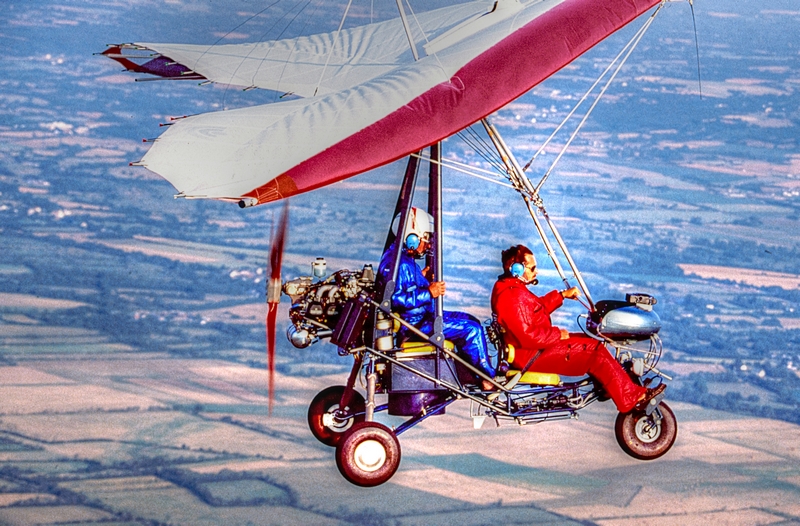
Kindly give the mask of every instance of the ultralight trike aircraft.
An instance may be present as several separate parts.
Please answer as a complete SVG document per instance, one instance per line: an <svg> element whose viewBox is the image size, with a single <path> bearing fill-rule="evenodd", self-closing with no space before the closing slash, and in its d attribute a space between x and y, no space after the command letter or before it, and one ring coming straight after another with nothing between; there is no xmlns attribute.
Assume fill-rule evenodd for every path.
<svg viewBox="0 0 800 526"><path fill-rule="evenodd" d="M501 377L491 378L465 360L442 334L443 296L435 298L436 317L433 334L425 334L392 311L392 305L401 253L396 249L388 281L380 278L369 263L359 270L340 270L325 278L324 261L319 257L311 267L315 276L299 277L283 284L282 291L291 297L289 339L295 347L304 348L325 337L338 347L339 354L353 356L354 364L345 385L327 387L314 398L308 409L308 424L316 439L335 448L336 465L346 480L365 487L383 483L395 473L400 461L400 446L397 436L431 416L444 414L446 407L457 400L468 399L476 428L487 417L524 424L578 416L577 412L593 402L608 399L600 385L590 376L570 379L536 371L534 359L522 371L508 368L514 348L504 342L502 327L495 320L485 323L488 339L496 349ZM518 177L514 162L509 162L508 171L516 189L531 207L531 215L542 240L565 283L569 283L537 213L544 216L550 234L558 241L588 301L583 330L615 349L615 356L636 384L650 386L664 378L656 366L662 352L659 317L653 309L656 299L646 294L628 294L624 301L602 301L593 303L573 261L539 198L534 201L524 177ZM678 427L673 412L658 398L642 409L618 415L615 426L616 440L626 453L643 461L658 458L672 448ZM442 201L439 145L432 146L429 161L428 211L434 218L434 239L426 263L433 271L433 279L442 276ZM416 185L420 155L410 156L393 217L399 217L399 225L407 223ZM375 420L376 413L410 417L400 425L391 428ZM488 132L502 152L503 144L494 128L484 119ZM365 376L366 396L355 389L360 375ZM391 229L386 240L386 249L396 241ZM481 390L481 379L491 383L492 390ZM376 402L379 394L387 394L386 404ZM504 151L505 159L514 160L509 151ZM395 232L405 232L398 225Z"/></svg>
<svg viewBox="0 0 800 526"><path fill-rule="evenodd" d="M662 351L654 297L630 293L624 300L594 301L569 251L545 208L540 190L602 95L667 0L479 0L407 15L408 0L396 0L400 18L345 29L350 0L336 32L247 44L211 45L133 43L112 45L103 53L132 71L161 79L189 79L283 92L286 96L271 104L177 118L136 163L164 177L178 189L177 198L230 200L245 208L287 198L407 157L408 163L391 221L398 217L397 232L404 232L411 211L421 159L429 164L427 212L433 217L435 237L427 261L435 280L442 281L442 166L505 185L522 197L544 246L565 286L574 278L583 295L587 313L581 317L584 333L607 344L635 383L652 387L667 377L656 368ZM267 345L271 408L277 307L283 292L291 298L289 340L300 349L326 338L355 361L345 384L324 389L311 402L307 419L314 437L336 449L336 463L346 480L365 487L381 484L391 477L400 463L399 435L430 416L440 415L457 399L469 400L476 426L486 418L523 424L576 416L583 407L608 398L593 377L570 379L536 371L535 360L519 370L507 369L514 349L505 343L502 326L487 322L485 332L496 349L500 375L492 379L463 359L442 333L442 297L436 298L434 329L427 335L393 310L400 249L386 278L379 278L371 265L327 275L322 258L314 262L312 275L281 282L280 270L286 227L286 206L270 252L271 279L268 284ZM570 112L566 122L607 74L607 81L537 186L533 184L516 158L487 117L573 61L577 57L657 4L653 14ZM661 457L673 445L678 427L673 413L659 397L642 409L617 416L615 431L620 447L633 457L645 460ZM489 148L497 152L500 177L441 157L441 140L467 131L478 121L482 123ZM375 420L381 412L409 418L393 429ZM362 374L367 388L364 396L355 387ZM537 152L541 153L563 126L562 122ZM385 249L396 241L390 228Z"/></svg>

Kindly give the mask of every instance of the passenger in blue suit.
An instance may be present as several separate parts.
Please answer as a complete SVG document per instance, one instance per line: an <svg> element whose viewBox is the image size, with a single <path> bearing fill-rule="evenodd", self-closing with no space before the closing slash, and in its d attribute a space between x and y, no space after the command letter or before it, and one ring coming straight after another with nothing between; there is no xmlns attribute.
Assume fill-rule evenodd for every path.
<svg viewBox="0 0 800 526"><path fill-rule="evenodd" d="M445 294L446 288L444 281L429 282L430 268L421 269L415 260L424 257L430 246L430 236L433 231L433 218L425 212L413 206L409 212L410 216L404 236L399 236L382 257L379 267L379 274L385 283L391 279L390 273L398 244L403 244L395 290L392 298L393 310L404 319L428 335L433 334L433 323L435 319L435 304L434 299ZM452 341L468 361L474 366L493 378L496 371L489 358L485 334L479 321L468 313L443 311L443 332L445 339ZM491 384L484 380L481 386L486 390L491 389ZM407 329L401 329L400 335L403 336ZM393 228L397 233L397 224Z"/></svg>

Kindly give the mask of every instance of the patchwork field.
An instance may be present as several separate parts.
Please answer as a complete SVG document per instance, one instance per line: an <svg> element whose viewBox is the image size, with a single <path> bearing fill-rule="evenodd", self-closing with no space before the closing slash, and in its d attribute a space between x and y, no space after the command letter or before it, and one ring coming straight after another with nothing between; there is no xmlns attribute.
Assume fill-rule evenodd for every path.
<svg viewBox="0 0 800 526"><path fill-rule="evenodd" d="M338 366L338 374L305 377L278 375L275 415L267 417L264 370L208 359L184 360L156 354L108 353L88 359L61 361L30 357L0 368L0 522L13 525L103 521L125 523L222 524L395 524L404 525L512 523L603 524L776 524L800 519L800 445L787 439L800 431L797 425L765 419L743 418L678 402L671 404L679 420L678 442L664 458L648 463L633 460L619 449L613 435L614 407L602 403L582 412L580 420L521 427L507 424L497 428L489 422L474 431L465 401L452 405L445 416L431 418L401 436L403 459L397 475L380 488L364 489L350 485L337 472L331 449L316 442L305 423L307 405L318 390L345 380L346 367Z"/></svg>

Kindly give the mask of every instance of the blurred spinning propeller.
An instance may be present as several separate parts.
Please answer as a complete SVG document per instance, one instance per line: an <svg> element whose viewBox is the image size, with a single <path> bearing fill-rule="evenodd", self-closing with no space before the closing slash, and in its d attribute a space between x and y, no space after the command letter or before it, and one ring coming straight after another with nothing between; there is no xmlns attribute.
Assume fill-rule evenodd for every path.
<svg viewBox="0 0 800 526"><path fill-rule="evenodd" d="M280 301L282 284L281 279L281 271L282 259L288 223L288 216L289 208L288 201L284 201L284 206L279 221L277 231L273 230L268 272L269 278L267 283L266 298L268 308L266 316L266 328L268 383L268 414L272 414L274 394L275 346L276 345L275 334L277 313Z"/></svg>

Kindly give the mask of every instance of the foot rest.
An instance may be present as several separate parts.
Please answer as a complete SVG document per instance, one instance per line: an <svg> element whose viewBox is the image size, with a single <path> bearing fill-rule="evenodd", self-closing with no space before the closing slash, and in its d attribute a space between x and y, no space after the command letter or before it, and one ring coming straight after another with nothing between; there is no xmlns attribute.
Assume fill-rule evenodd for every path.
<svg viewBox="0 0 800 526"><path fill-rule="evenodd" d="M551 385L559 385L561 381L559 375L554 373L545 373L528 371L523 375L517 383L522 384ZM512 378L521 371L515 370L509 370L506 374L507 378Z"/></svg>

